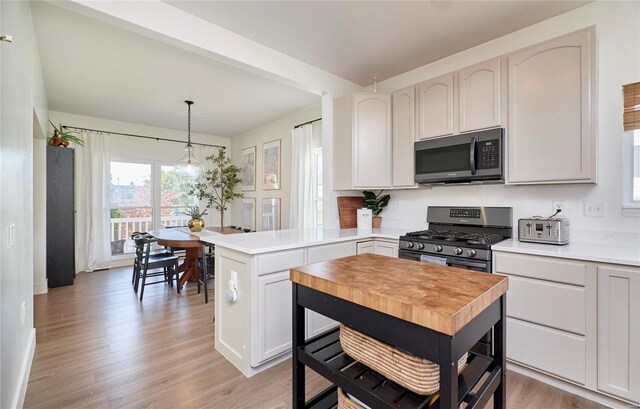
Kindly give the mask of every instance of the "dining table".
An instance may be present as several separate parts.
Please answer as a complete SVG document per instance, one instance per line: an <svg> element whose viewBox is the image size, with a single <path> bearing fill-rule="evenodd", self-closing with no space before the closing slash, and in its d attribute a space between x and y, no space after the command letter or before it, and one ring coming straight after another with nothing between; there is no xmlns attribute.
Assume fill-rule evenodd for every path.
<svg viewBox="0 0 640 409"><path fill-rule="evenodd" d="M179 267L178 271L183 273L178 283L182 286L189 280L197 278L197 260L202 257L202 246L200 242L200 236L210 234L236 234L243 233L243 231L235 229L223 227L214 227L206 228L197 235L190 232L187 227L173 227L148 231L150 235L156 238L159 245L169 248L185 250L185 260Z"/></svg>

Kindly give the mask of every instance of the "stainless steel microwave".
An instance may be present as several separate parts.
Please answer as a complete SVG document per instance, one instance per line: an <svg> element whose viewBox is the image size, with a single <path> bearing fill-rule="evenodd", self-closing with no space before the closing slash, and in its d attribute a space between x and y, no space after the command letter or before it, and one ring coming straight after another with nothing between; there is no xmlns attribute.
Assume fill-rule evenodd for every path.
<svg viewBox="0 0 640 409"><path fill-rule="evenodd" d="M415 181L422 184L451 183L502 183L504 179L503 161L504 155L504 128L487 130L415 142Z"/></svg>

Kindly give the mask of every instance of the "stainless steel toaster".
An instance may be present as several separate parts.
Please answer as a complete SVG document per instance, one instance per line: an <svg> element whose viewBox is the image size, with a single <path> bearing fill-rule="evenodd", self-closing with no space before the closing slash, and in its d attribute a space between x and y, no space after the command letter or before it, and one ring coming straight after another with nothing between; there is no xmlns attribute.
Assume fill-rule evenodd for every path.
<svg viewBox="0 0 640 409"><path fill-rule="evenodd" d="M565 218L542 218L534 217L532 218L524 218L518 220L518 237L520 241L527 242L561 245L569 244L569 219Z"/></svg>

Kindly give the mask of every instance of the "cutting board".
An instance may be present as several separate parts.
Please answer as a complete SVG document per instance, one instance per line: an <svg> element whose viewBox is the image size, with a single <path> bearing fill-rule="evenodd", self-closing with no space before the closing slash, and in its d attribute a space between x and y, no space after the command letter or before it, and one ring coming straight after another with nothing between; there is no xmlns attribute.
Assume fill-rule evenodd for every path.
<svg viewBox="0 0 640 409"><path fill-rule="evenodd" d="M364 208L364 202L362 196L343 196L337 198L339 214L340 228L342 229L357 228L357 209Z"/></svg>

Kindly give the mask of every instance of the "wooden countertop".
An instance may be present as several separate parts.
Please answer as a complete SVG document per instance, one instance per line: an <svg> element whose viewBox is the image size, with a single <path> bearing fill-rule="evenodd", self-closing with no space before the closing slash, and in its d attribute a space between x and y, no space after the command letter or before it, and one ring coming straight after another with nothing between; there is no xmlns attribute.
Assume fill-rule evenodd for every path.
<svg viewBox="0 0 640 409"><path fill-rule="evenodd" d="M508 281L507 277L461 269L441 266L371 254L363 254L291 269L290 277L293 282L416 324L452 336L506 292L508 288Z"/></svg>

